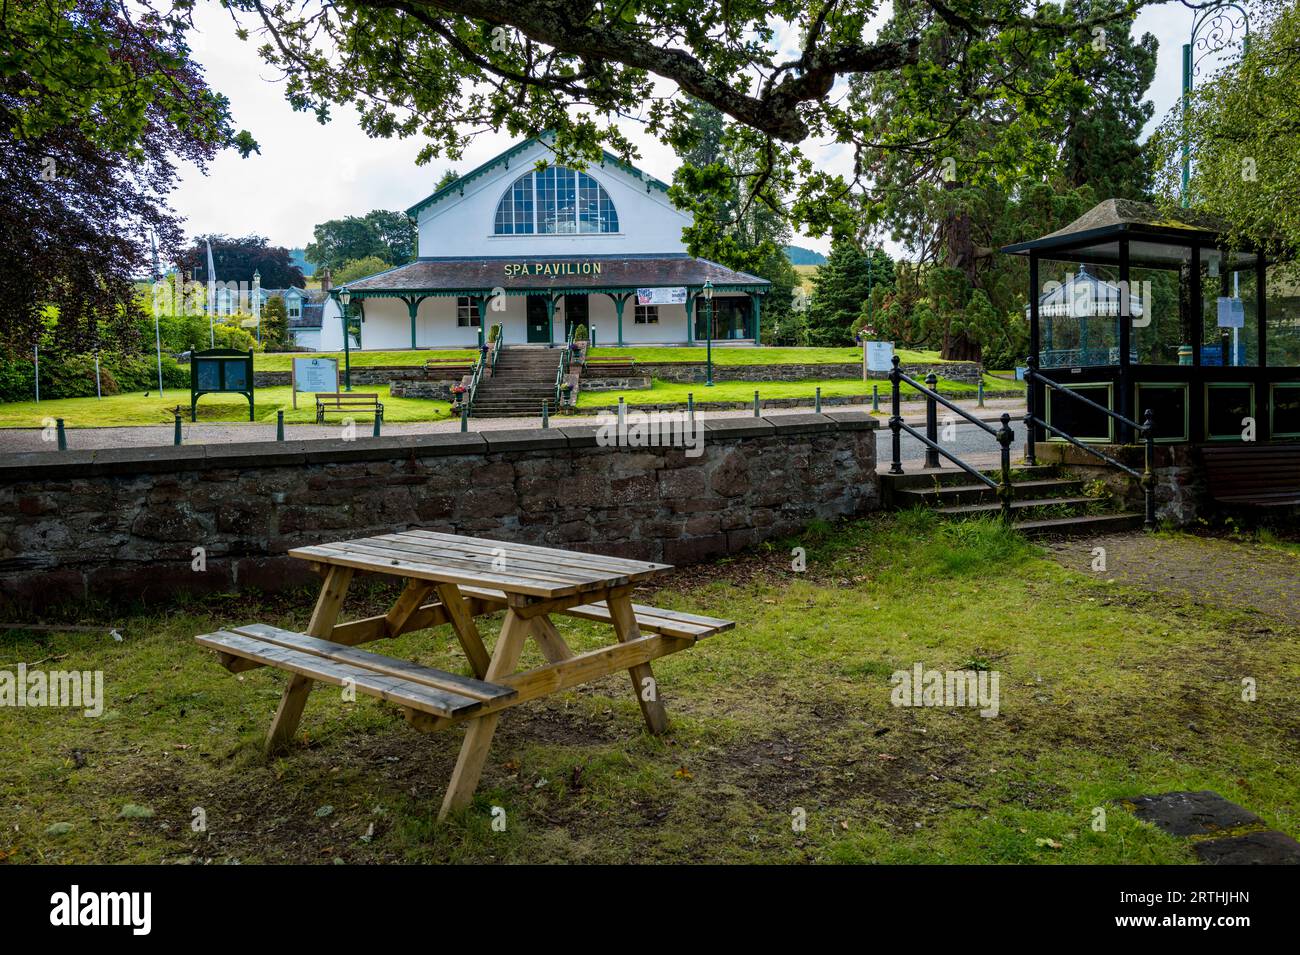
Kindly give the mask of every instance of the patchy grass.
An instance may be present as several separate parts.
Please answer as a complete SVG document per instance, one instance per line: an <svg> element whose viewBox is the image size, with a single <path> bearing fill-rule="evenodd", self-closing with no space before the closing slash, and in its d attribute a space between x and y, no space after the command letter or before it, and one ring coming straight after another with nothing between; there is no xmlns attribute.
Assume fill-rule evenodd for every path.
<svg viewBox="0 0 1300 955"><path fill-rule="evenodd" d="M268 763L259 746L286 680L268 669L231 677L191 640L195 633L254 620L300 628L311 596L224 595L117 619L85 611L66 622L118 624L125 640L84 632L0 633L0 664L104 670L108 700L100 719L56 709L10 709L0 723L0 855L14 862L809 862L1188 863L1189 844L1136 821L1116 800L1175 789L1214 789L1294 836L1300 829L1300 630L1262 623L1251 611L1126 588L1064 568L995 523L942 524L922 510L830 527L740 557L673 573L659 592L638 594L638 601L734 617L738 628L654 664L675 730L663 739L646 736L625 677L611 678L505 713L473 808L440 827L434 820L463 731L421 736L378 700L347 703L330 687L314 691L293 753ZM971 709L897 708L890 704L890 675L919 662L936 669L991 669L1000 672L1000 714L984 719ZM380 651L463 672L454 640L443 628L382 643ZM594 648L610 639L595 623L556 618L574 648ZM381 612L393 593L362 587L345 615ZM1214 539L1211 566L1230 565L1240 543ZM1242 703L1240 679L1248 674L1259 683L1258 702ZM791 572L791 547L807 549L807 571ZM505 808L506 831L491 831L491 806ZM1106 831L1092 830L1094 807L1106 808ZM206 815L206 832L193 831L194 809ZM791 827L799 809L807 814L806 832Z"/></svg>
<svg viewBox="0 0 1300 955"><path fill-rule="evenodd" d="M879 387L882 402L889 396L889 381L863 381L859 379L827 379L790 382L766 382L720 381L707 388L703 383L683 384L652 379L652 387L648 389L618 391L580 392L577 403L578 408L603 407L616 404L621 395L628 405L657 404L686 404L688 394L693 395L696 401L751 402L756 389L762 399L802 398L811 402L819 386L823 397L857 396L869 401L873 384ZM938 391L943 395L974 396L977 392L977 385L939 378ZM1023 390L1023 384L1002 381L985 376L985 392Z"/></svg>
<svg viewBox="0 0 1300 955"><path fill-rule="evenodd" d="M66 428L84 428L171 424L174 420L173 409L180 405L183 421L189 422L189 391L176 389L167 391L164 398L139 392L106 397L49 400L37 402L0 403L0 427L42 427L46 419L64 418ZM315 400L313 394L299 393L297 410L293 408L291 386L256 388L254 395L254 422L275 424L277 410L284 410L286 423L311 423L315 421ZM389 422L441 420L450 416L450 403L421 399L393 398L387 385L354 387L354 392L378 394L384 407L384 421ZM242 395L205 395L200 398L197 407L199 421L207 422L248 423L248 402ZM334 427L343 416L335 412L328 418L329 426ZM358 420L371 421L369 414L357 413L350 415Z"/></svg>

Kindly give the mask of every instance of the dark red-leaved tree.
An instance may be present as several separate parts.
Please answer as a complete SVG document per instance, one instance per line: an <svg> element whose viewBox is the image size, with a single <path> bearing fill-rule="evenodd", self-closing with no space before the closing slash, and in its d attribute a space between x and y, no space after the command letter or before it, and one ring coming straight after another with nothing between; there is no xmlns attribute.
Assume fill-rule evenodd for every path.
<svg viewBox="0 0 1300 955"><path fill-rule="evenodd" d="M224 145L235 145L245 152L256 147L245 134L231 135L226 101L208 89L183 40L185 21L142 4L125 5L105 0L29 0L20 4L0 3L0 31L6 38L0 54L0 302L0 346L11 353L43 340L59 349L74 350L129 343L141 311L134 282L152 273L150 234L156 236L164 263L180 253L181 226L165 200L176 183L176 162L187 159L202 168Z"/></svg>

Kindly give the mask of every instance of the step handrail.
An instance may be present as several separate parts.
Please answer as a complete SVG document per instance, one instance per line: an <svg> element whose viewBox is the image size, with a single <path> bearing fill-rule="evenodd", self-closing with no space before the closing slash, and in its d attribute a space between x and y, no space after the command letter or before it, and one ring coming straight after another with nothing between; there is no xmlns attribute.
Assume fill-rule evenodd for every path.
<svg viewBox="0 0 1300 955"><path fill-rule="evenodd" d="M1026 428L1026 462L1031 465L1037 462L1034 444L1034 427L1040 427L1063 439L1072 445L1137 479L1144 495L1144 528L1152 531L1155 527L1155 510L1153 466L1154 448L1153 410L1146 409L1140 424L1124 415L1094 401L1074 390L1041 374L1035 358L1031 355L1027 360L1025 373L1026 389L1026 412L1023 418ZM1140 472L1109 455L1050 424L1041 416L1034 413L1035 407L1033 385L1037 381L1095 410L1100 411L1137 432L1144 445L1144 469Z"/></svg>
<svg viewBox="0 0 1300 955"><path fill-rule="evenodd" d="M901 451L901 433L906 431L928 448L925 464L927 468L939 466L938 455L942 455L966 472L996 492L1001 504L1001 516L1004 523L1010 523L1012 498L1010 450L1014 435L1010 427L1010 414L1004 413L1000 417L1001 427L997 429L939 395L932 386L937 385L937 378L932 371L923 385L901 371L899 356L894 355L889 376L892 395L892 413L889 424L892 434L892 458L889 474L902 474ZM1000 445L1000 481L996 482L959 458L956 454L940 446L937 440L937 404L941 404L995 437ZM901 413L901 385L904 381L926 398L926 434L922 433L904 422Z"/></svg>

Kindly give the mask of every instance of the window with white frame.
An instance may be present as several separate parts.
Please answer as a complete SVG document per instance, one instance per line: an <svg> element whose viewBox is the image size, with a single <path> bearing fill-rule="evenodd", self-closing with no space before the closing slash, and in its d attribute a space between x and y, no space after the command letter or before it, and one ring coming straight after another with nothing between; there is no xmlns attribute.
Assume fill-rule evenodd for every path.
<svg viewBox="0 0 1300 955"><path fill-rule="evenodd" d="M635 305L634 324L658 324L659 320L658 305Z"/></svg>
<svg viewBox="0 0 1300 955"><path fill-rule="evenodd" d="M294 319L301 317L301 309L302 301L300 297L296 295L290 295L285 297L287 318Z"/></svg>
<svg viewBox="0 0 1300 955"><path fill-rule="evenodd" d="M473 297L461 296L457 300L457 326L462 327L478 326L480 322L477 304Z"/></svg>
<svg viewBox="0 0 1300 955"><path fill-rule="evenodd" d="M494 235L535 234L583 234L616 233L620 230L617 211L605 189L591 175L563 166L551 166L544 169L531 171L517 179L506 192L497 208L494 223Z"/></svg>

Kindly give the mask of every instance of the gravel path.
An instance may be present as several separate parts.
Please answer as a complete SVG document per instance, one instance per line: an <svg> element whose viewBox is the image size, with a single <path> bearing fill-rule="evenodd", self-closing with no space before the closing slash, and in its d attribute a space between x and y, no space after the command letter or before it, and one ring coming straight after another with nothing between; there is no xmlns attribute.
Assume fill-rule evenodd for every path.
<svg viewBox="0 0 1300 955"><path fill-rule="evenodd" d="M174 444L174 426L71 428L67 430L69 450L127 447L148 447ZM275 425L265 423L182 423L183 442L187 444L238 443L275 440ZM52 442L43 440L41 428L9 428L0 430L0 452L55 450ZM459 418L432 422L383 423L384 435L454 432L460 429ZM470 431L536 428L541 424L540 415L520 418L472 419L467 423ZM285 439L294 441L339 438L340 424L327 425L301 424L285 426ZM1023 414L1023 402L1013 399L987 400L983 416L992 421L1005 410L1014 416ZM597 424L597 415L552 417L552 428ZM697 411L697 419L751 418L752 411ZM924 422L924 409L914 402L914 407L904 407L904 416L909 423L918 426ZM869 404L825 406L825 412L870 411ZM810 407L764 410L765 417L811 412ZM369 436L371 425L367 419L356 423L357 438ZM972 412L979 410L972 401L958 403Z"/></svg>

